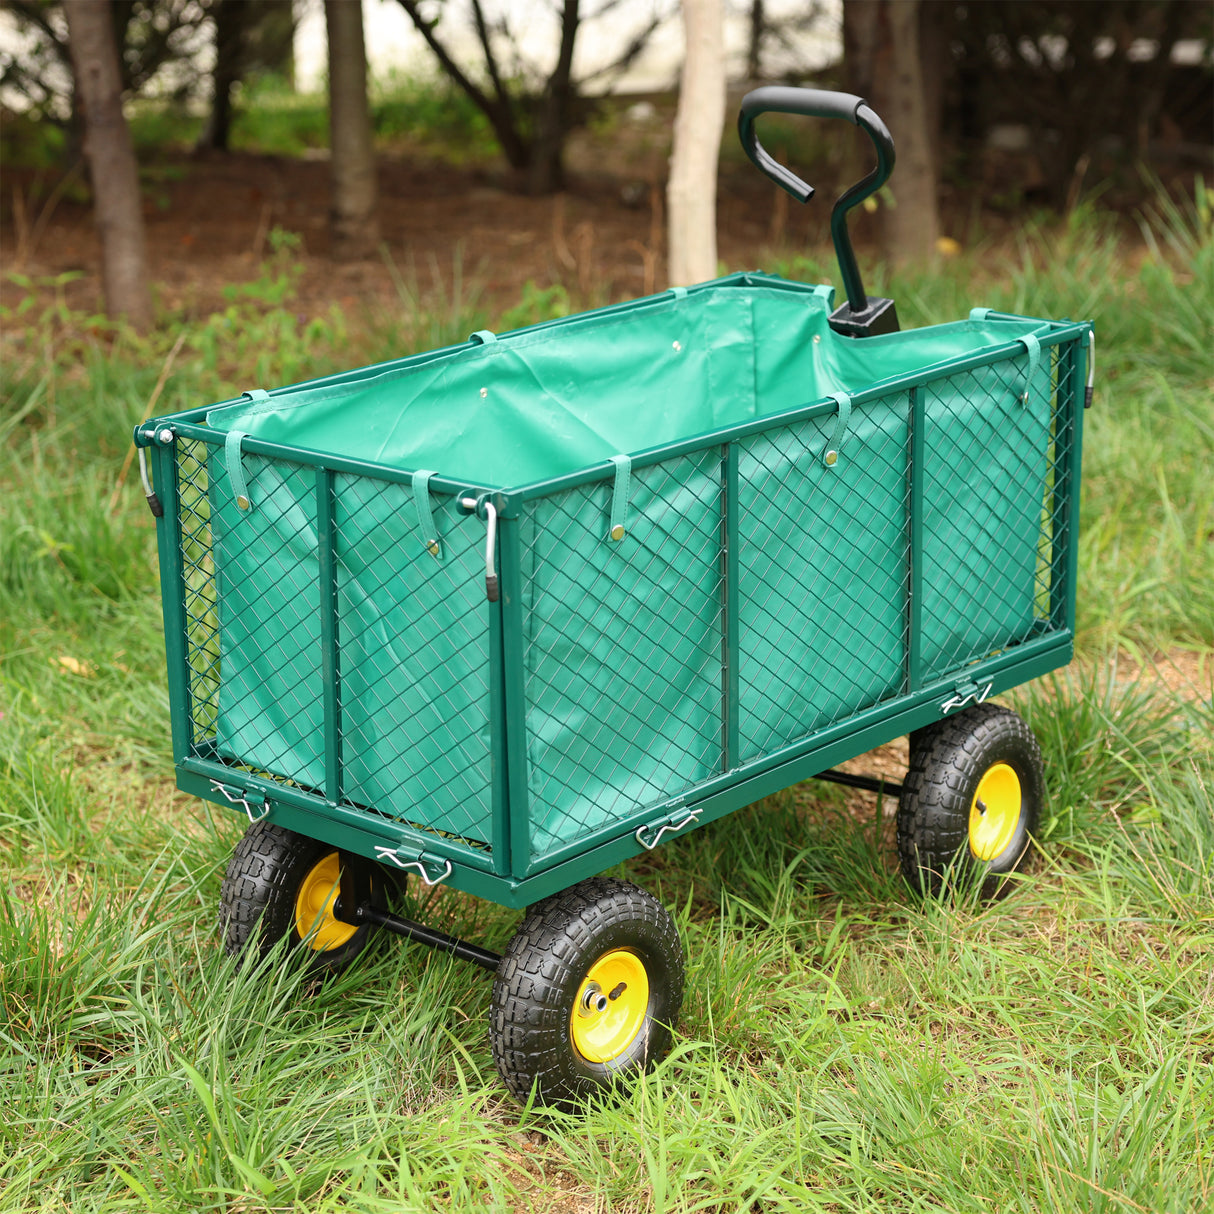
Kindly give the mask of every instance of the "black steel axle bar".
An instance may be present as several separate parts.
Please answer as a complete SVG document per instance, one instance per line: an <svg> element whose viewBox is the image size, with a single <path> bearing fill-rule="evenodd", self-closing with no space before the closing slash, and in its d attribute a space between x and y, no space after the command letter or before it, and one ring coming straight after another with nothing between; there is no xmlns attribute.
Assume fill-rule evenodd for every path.
<svg viewBox="0 0 1214 1214"><path fill-rule="evenodd" d="M354 913L354 920L373 924L432 948L449 953L463 960L470 961L492 972L496 971L502 959L501 955L415 922L378 909L365 902Z"/></svg>
<svg viewBox="0 0 1214 1214"><path fill-rule="evenodd" d="M892 796L900 796L903 790L903 786L894 782L867 776L855 775L831 769L818 774L812 778L878 793L886 793Z"/></svg>

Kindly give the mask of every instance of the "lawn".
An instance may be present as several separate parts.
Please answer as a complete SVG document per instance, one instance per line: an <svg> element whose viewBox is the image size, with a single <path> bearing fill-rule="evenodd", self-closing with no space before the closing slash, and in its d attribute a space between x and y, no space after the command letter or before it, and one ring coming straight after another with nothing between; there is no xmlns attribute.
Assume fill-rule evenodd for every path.
<svg viewBox="0 0 1214 1214"><path fill-rule="evenodd" d="M243 819L176 793L172 781L154 530L126 449L138 418L227 397L247 382L284 383L535 318L401 282L399 311L379 321L334 310L303 317L293 308L291 240L214 316L174 318L144 339L68 309L55 282L19 281L5 288L0 421L0 1211L432 1211L1111 1211L1189 1212L1214 1205L1214 917L1214 217L1202 192L1187 206L1160 203L1135 242L1090 210L887 284L906 325L956 319L976 303L1036 315L1096 319L1099 379L1085 437L1077 660L1069 670L1011 695L1045 750L1050 801L1035 865L1000 902L919 901L896 874L889 803L811 783L772 797L620 868L674 911L688 951L687 999L674 1050L646 1079L576 1116L514 1106L489 1058L485 974L422 948L384 940L337 981L313 991L287 966L255 971L224 955L215 923L220 879ZM517 917L460 894L411 888L403 913L501 950ZM541 307L581 305L575 286L541 285L524 296ZM829 270L824 254L772 267L813 281Z"/></svg>

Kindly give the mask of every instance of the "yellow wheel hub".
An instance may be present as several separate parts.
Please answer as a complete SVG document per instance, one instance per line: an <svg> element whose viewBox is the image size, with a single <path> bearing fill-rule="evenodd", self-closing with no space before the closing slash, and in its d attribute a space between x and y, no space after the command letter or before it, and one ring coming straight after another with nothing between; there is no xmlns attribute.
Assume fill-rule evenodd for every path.
<svg viewBox="0 0 1214 1214"><path fill-rule="evenodd" d="M649 1003L650 986L645 966L636 953L619 948L604 954L591 967L579 989L571 1017L570 1031L574 1047L583 1058L592 1063L606 1063L622 1055L635 1040L643 1028Z"/></svg>
<svg viewBox="0 0 1214 1214"><path fill-rule="evenodd" d="M332 852L320 860L303 879L298 890L295 907L295 920L297 933L315 951L326 951L341 947L358 931L357 926L345 923L335 918L332 909L339 892L340 880L340 865L338 853Z"/></svg>
<svg viewBox="0 0 1214 1214"><path fill-rule="evenodd" d="M1001 855L1012 842L1022 816L1022 796L1019 778L1012 767L1004 763L996 763L985 772L978 785L969 815L969 842L971 851L978 860L991 861Z"/></svg>

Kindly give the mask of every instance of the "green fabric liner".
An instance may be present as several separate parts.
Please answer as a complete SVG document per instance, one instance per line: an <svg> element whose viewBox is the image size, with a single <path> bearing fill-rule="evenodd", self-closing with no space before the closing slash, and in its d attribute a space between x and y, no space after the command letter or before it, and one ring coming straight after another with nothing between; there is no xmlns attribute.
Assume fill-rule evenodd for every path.
<svg viewBox="0 0 1214 1214"><path fill-rule="evenodd" d="M831 302L812 288L787 283L784 287L726 285L639 302L636 308L605 317L587 316L447 351L416 367L370 367L342 384L288 389L259 402L240 401L210 410L207 424L277 442L412 469L426 466L446 478L499 487L521 486L596 464L619 452L630 454L810 402L839 391L853 394L874 383L1010 340L1037 327L1033 322L967 321L859 340L836 335L827 324Z"/></svg>
<svg viewBox="0 0 1214 1214"><path fill-rule="evenodd" d="M459 514L450 499L437 499L433 517L444 560L436 562L426 549L410 486L339 474L335 478L337 606L345 798L398 818L488 842L490 807L488 634L483 622L484 526ZM325 783L317 517L314 470L249 454L244 457L256 509L246 514L235 506L220 448L210 457L211 521L218 590L221 679L216 743L220 754L322 791Z"/></svg>
<svg viewBox="0 0 1214 1214"><path fill-rule="evenodd" d="M736 280L437 353L414 366L386 365L210 410L208 424L285 444L379 462L479 485L518 486L845 392L1031 334L1037 321L973 320L856 341L829 330L830 295L797 285L745 285ZM679 794L723 767L722 471L717 448L633 471L625 539L609 542L615 476L533 501L520 518L525 706L524 728L534 856ZM739 725L743 761L904 690L909 403L905 392L852 409L844 434L835 413L750 436L739 444ZM340 474L336 479L339 673L345 797L409 821L491 844L489 620L484 598L484 523L431 494L442 561L427 554L411 487ZM1024 404L1029 355L1024 351L998 365L954 376L927 390L923 652L927 673L945 673L1028 634L1033 626L1051 411L1050 358L1044 358ZM208 461L221 652L217 739L220 754L319 790L325 781L314 471L245 454L252 510L237 511L219 447ZM822 462L829 442L841 452L833 467Z"/></svg>

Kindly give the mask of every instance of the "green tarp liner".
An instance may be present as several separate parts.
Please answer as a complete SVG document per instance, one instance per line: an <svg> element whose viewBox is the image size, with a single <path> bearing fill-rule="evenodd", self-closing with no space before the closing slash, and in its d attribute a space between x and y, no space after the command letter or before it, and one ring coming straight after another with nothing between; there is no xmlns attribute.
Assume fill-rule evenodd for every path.
<svg viewBox="0 0 1214 1214"><path fill-rule="evenodd" d="M356 372L211 409L208 424L288 445L436 474L480 487L515 488L881 382L1034 333L1037 321L973 320L856 341L829 330L830 293L772 279L740 277ZM527 772L534 853L543 855L722 771L725 725L721 448L717 446L634 471L625 540L608 541L612 477L527 502L519 520ZM738 760L749 761L905 689L909 420L906 391L855 407L833 468L822 459L836 425L834 415L772 427L739 441ZM458 514L450 498L430 494L442 556L429 555L410 487L341 473L334 487L344 798L464 838L490 843L490 666L483 574L484 523ZM1034 625L1052 409L1051 360L1020 353L1003 363L937 381L926 390L923 653L928 672L945 673L1027 636ZM252 509L237 510L222 445L209 458L222 653L216 744L221 755L317 789L325 785L315 470L244 454Z"/></svg>

